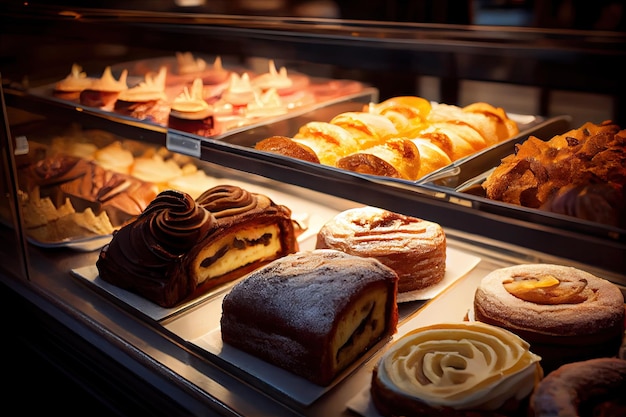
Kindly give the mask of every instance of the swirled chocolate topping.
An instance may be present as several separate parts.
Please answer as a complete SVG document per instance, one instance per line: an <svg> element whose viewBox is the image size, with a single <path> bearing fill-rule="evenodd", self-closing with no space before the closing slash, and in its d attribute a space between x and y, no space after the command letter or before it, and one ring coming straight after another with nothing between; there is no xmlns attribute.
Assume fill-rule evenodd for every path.
<svg viewBox="0 0 626 417"><path fill-rule="evenodd" d="M215 218L204 208L196 204L192 197L188 194L172 190L167 190L160 193L146 209L140 217L149 216L150 232L162 247L167 248L169 252L180 254L185 252L204 236L215 223Z"/></svg>
<svg viewBox="0 0 626 417"><path fill-rule="evenodd" d="M245 214L257 209L261 209L272 205L271 200L264 196L252 193L239 187L230 185L220 185L207 190L196 199L197 203L209 211L218 219Z"/></svg>
<svg viewBox="0 0 626 417"><path fill-rule="evenodd" d="M184 254L200 241L216 224L215 218L204 208L196 204L192 197L185 193L171 190L161 192L135 221L115 232L112 241L101 251L97 264L100 276L104 280L118 286L138 293L162 306L171 306L176 302L181 292L189 294L194 290L196 285L190 278L187 282L174 283L171 279L172 272L179 267Z"/></svg>

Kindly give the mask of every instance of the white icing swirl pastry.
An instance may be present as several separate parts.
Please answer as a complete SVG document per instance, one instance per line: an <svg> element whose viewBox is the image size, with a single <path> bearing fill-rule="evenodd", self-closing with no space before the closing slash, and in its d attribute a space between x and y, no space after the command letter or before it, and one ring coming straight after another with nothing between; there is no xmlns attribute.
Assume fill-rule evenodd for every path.
<svg viewBox="0 0 626 417"><path fill-rule="evenodd" d="M540 357L529 351L529 344L509 331L493 326L475 322L439 324L420 328L410 332L394 343L381 359L374 374L372 392L376 406L387 410L397 404L418 404L411 411L446 408L457 410L476 410L493 411L498 410L511 400L517 402L528 396L543 373L539 363ZM398 411L406 412L411 410L404 409Z"/></svg>

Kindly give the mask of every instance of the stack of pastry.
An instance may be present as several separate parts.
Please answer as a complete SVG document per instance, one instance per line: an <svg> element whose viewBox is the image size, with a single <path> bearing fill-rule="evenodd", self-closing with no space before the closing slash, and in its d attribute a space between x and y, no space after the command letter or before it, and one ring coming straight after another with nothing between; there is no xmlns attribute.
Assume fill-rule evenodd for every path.
<svg viewBox="0 0 626 417"><path fill-rule="evenodd" d="M332 166L360 173L415 180L449 164L511 137L519 132L517 124L509 118L504 110L485 103L474 103L465 107L431 103L420 97L402 96L389 99L377 104L371 103L361 111L348 112L337 115L328 122L314 121L302 126L293 137L271 137L256 143L256 149L275 153Z"/></svg>
<svg viewBox="0 0 626 417"><path fill-rule="evenodd" d="M488 198L525 207L536 208L615 226L626 226L626 193L624 189L626 185L626 131L609 121L600 124L586 123L580 127L545 141L532 136L521 144L516 145L516 152L504 158L482 185Z"/></svg>
<svg viewBox="0 0 626 417"><path fill-rule="evenodd" d="M366 206L347 210L340 213L323 225L317 234L316 249L333 249L361 257L374 258L395 271L399 277L398 292L403 294L429 287L441 282L445 275L446 263L446 237L443 228L436 223L370 206Z"/></svg>
<svg viewBox="0 0 626 417"><path fill-rule="evenodd" d="M39 242L52 243L61 242L65 240L112 234L115 230L105 210L96 215L90 207L82 211L76 211L69 198L65 198L62 204L56 206L50 197L41 197L39 188L37 187L27 193L23 192L19 193L21 208L24 220L25 234Z"/></svg>

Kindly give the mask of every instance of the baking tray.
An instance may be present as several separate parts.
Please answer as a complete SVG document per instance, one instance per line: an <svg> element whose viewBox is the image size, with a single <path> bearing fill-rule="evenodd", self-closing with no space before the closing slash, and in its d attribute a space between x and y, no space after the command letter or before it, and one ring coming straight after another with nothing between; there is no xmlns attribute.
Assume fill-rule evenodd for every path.
<svg viewBox="0 0 626 417"><path fill-rule="evenodd" d="M435 178L443 178L453 176L457 173L459 164L467 162L487 152L494 153L504 149L508 150L510 145L531 134L539 133L544 129L549 129L553 124L560 125L565 118L550 118L534 115L509 114L509 117L517 122L520 132L511 138L491 146L483 150L458 160L451 164L414 181L402 179L358 173L321 164L316 164L281 155L273 154L277 161L288 160L290 165L299 165L304 171L310 171L313 165L318 165L319 169L328 171L331 176L333 172L339 171L351 176L369 179L375 181L397 183L409 187L432 181ZM249 128L241 132L235 132L221 138L221 142L258 154L268 154L268 152L254 150L256 143L271 136L280 136L293 137L298 131L300 127L311 121L329 122L332 118L343 112L358 111L363 111L363 103L354 100L335 104L312 110L277 123L270 123Z"/></svg>

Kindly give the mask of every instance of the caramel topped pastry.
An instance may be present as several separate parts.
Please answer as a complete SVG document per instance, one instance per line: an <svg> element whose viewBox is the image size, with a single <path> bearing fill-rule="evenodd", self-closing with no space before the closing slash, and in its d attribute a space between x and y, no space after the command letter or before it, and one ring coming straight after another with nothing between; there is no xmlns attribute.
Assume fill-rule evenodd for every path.
<svg viewBox="0 0 626 417"><path fill-rule="evenodd" d="M625 307L623 294L618 287L609 281L577 268L551 264L526 264L497 269L484 277L475 292L473 308L474 318L478 321L503 327L517 334L532 345L535 352L541 356L544 369L551 370L567 362L617 354L624 332Z"/></svg>

